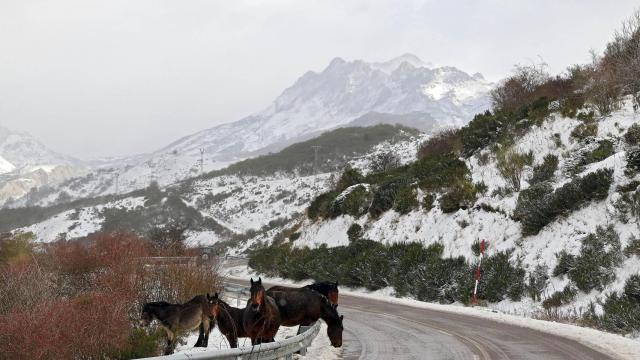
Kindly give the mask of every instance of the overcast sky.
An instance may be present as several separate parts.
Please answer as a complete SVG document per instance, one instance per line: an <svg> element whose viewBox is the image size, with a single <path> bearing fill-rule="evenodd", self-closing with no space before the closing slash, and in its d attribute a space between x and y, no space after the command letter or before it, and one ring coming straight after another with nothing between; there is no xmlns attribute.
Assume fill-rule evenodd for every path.
<svg viewBox="0 0 640 360"><path fill-rule="evenodd" d="M554 72L562 71L568 64L588 61L590 49L601 50L621 21L629 16L638 4L637 0L595 1L533 0L529 1L495 0L444 1L254 0L102 0L0 0L0 124L15 130L28 131L55 150L82 158L150 152L182 136L262 110L283 90L307 70L321 71L336 55L351 60L382 61L408 52L439 65L454 65L470 73L480 72L493 81L508 74L515 63L530 63L542 57Z"/></svg>

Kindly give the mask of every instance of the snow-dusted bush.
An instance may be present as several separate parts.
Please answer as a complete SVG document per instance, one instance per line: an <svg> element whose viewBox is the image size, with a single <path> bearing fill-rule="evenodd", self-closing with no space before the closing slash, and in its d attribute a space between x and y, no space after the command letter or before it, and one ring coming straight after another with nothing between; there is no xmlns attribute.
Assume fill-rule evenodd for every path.
<svg viewBox="0 0 640 360"><path fill-rule="evenodd" d="M497 164L497 168L501 175L514 191L519 191L521 186L521 181L525 165L531 165L533 158L532 153L523 154L519 153L512 148L502 148L496 153Z"/></svg>
<svg viewBox="0 0 640 360"><path fill-rule="evenodd" d="M631 146L635 146L640 145L640 125L638 124L634 124L628 128L627 131L624 136L624 139L627 144Z"/></svg>
<svg viewBox="0 0 640 360"><path fill-rule="evenodd" d="M349 241L354 241L361 238L363 234L363 230L361 226L359 224L355 223L348 228L347 233L347 234Z"/></svg>
<svg viewBox="0 0 640 360"><path fill-rule="evenodd" d="M510 261L511 252L499 252L487 258L482 264L481 275L482 281L478 290L481 298L491 302L498 302L508 298L514 301L519 301L525 290L525 270L517 265L512 265Z"/></svg>
<svg viewBox="0 0 640 360"><path fill-rule="evenodd" d="M571 137L578 140L583 140L587 138L597 136L598 130L598 125L596 121L590 120L591 121L586 121L580 124L571 131L570 135Z"/></svg>
<svg viewBox="0 0 640 360"><path fill-rule="evenodd" d="M476 191L472 183L468 182L459 183L446 193L441 196L439 200L441 210L445 213L451 213L459 210L460 209L467 209L473 207L476 200Z"/></svg>
<svg viewBox="0 0 640 360"><path fill-rule="evenodd" d="M634 174L640 172L640 150L632 150L634 151L629 151L626 158L627 162L627 166L626 166L628 174Z"/></svg>
<svg viewBox="0 0 640 360"><path fill-rule="evenodd" d="M520 193L517 206L514 212L514 218L521 222L523 235L533 235L538 233L541 229L559 216L564 215L579 208L589 201L606 199L612 181L613 169L602 169L575 179L547 195L544 194L549 188L542 183L532 187L530 191L524 191Z"/></svg>
<svg viewBox="0 0 640 360"><path fill-rule="evenodd" d="M563 290L554 292L553 294L542 302L542 306L546 309L549 309L555 307L559 307L570 303L575 300L578 292L573 284L567 284Z"/></svg>
<svg viewBox="0 0 640 360"><path fill-rule="evenodd" d="M362 184L354 185L348 188L333 201L330 211L332 218L341 215L350 215L356 217L363 215L367 212L372 201L373 194Z"/></svg>
<svg viewBox="0 0 640 360"><path fill-rule="evenodd" d="M318 196L312 201L307 210L307 215L310 219L315 220L319 218L326 218L330 216L331 207L335 199L339 194L338 192L334 191L329 191Z"/></svg>
<svg viewBox="0 0 640 360"><path fill-rule="evenodd" d="M559 161L557 156L553 154L548 154L543 158L543 162L539 165L534 166L532 175L528 182L532 185L538 183L552 180L554 176L555 172L558 168Z"/></svg>
<svg viewBox="0 0 640 360"><path fill-rule="evenodd" d="M579 255L571 255L566 253L562 253L558 265L554 271L554 275L566 274L575 284L577 288L584 292L588 292L594 289L602 291L605 286L615 279L615 269L622 261L622 256L620 240L618 235L615 231L612 226L606 228L598 227L595 233L589 234L581 240L582 243Z"/></svg>
<svg viewBox="0 0 640 360"><path fill-rule="evenodd" d="M405 186L399 189L394 203L393 209L402 214L406 214L419 207L419 203L417 197L416 188L409 186Z"/></svg>
<svg viewBox="0 0 640 360"><path fill-rule="evenodd" d="M632 275L626 282L624 291L621 295L615 292L607 296L602 306L603 316L590 316L596 319L596 324L603 329L624 334L640 331L640 316L637 315L640 313L640 275Z"/></svg>

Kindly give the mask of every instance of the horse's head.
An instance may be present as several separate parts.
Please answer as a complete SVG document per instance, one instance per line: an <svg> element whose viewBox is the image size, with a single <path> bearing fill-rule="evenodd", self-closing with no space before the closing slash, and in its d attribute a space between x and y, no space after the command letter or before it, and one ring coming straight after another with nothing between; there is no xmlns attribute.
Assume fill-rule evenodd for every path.
<svg viewBox="0 0 640 360"><path fill-rule="evenodd" d="M221 307L220 308L220 303L221 301L217 292L212 296L210 296L207 292L207 298L209 306L208 308L209 310L208 315L217 319L220 313Z"/></svg>
<svg viewBox="0 0 640 360"><path fill-rule="evenodd" d="M262 285L261 278L254 282L251 277L250 300L250 305L253 310L258 311L260 310L260 306L262 306L264 302L265 298L265 290Z"/></svg>
<svg viewBox="0 0 640 360"><path fill-rule="evenodd" d="M336 310L336 319L328 324L327 330L327 334L330 340L332 346L337 348L341 347L342 343L343 325L343 320L344 316L342 315L338 316ZM338 306L335 306L334 308L334 309Z"/></svg>
<svg viewBox="0 0 640 360"><path fill-rule="evenodd" d="M148 326L153 320L153 316L150 311L149 304L145 304L142 311L140 320L139 321L139 326L144 327Z"/></svg>

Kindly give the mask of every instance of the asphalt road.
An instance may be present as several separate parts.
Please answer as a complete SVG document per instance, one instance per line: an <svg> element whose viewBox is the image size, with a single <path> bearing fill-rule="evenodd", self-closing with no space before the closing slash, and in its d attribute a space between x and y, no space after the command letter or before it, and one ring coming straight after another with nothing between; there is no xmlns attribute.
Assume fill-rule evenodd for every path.
<svg viewBox="0 0 640 360"><path fill-rule="evenodd" d="M613 358L575 341L529 329L476 317L418 308L376 300L340 294L339 312L344 315L343 359L427 359L431 360L448 359L475 359L479 360L498 359L547 359L604 360ZM227 281L231 283L246 286L249 284Z"/></svg>

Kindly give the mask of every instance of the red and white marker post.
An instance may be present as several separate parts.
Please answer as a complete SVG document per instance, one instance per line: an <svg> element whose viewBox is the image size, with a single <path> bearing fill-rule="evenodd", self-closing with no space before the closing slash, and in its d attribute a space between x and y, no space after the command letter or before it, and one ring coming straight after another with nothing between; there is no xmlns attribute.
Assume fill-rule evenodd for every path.
<svg viewBox="0 0 640 360"><path fill-rule="evenodd" d="M475 271L475 284L473 293L471 301L472 306L473 305L477 304L477 291L480 278L480 270L482 259L484 255L485 247L485 240L483 239L480 244L480 250L479 261L477 267Z"/></svg>

